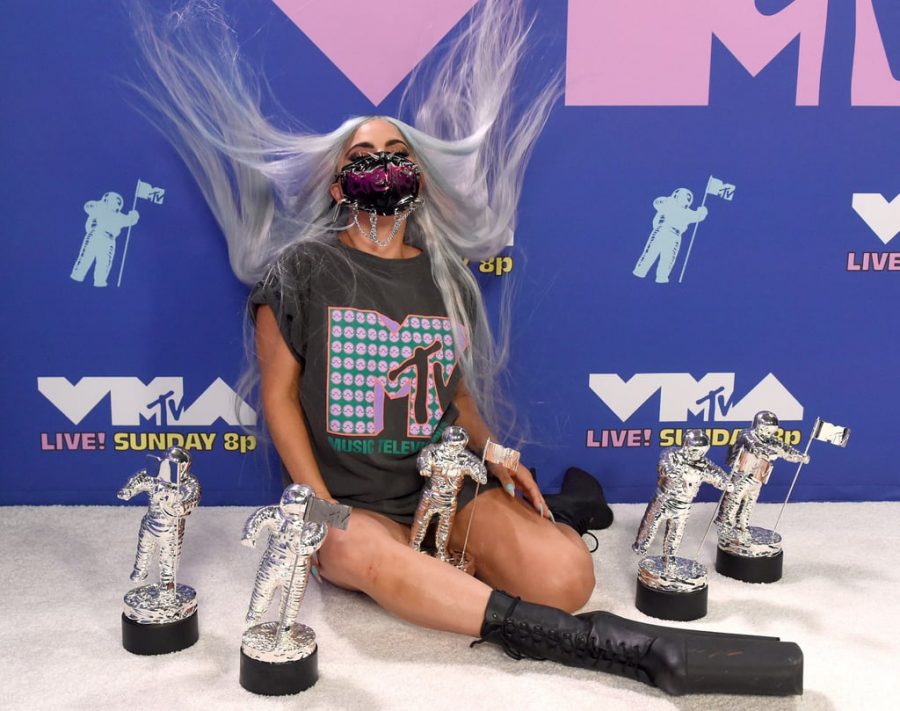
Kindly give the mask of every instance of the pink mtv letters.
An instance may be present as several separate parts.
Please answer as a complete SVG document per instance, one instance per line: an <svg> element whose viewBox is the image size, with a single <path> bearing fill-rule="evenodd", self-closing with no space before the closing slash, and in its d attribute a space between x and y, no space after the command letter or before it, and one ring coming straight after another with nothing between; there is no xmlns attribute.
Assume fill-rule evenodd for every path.
<svg viewBox="0 0 900 711"><path fill-rule="evenodd" d="M713 34L722 42L751 75L755 76L799 35L796 105L818 106L828 6L827 0L796 0L775 15L765 16L758 11L753 0L569 0L566 99L567 105L640 106L708 106ZM856 39L852 84L852 104L858 105L900 106L900 84L891 74L871 0L856 0Z"/></svg>

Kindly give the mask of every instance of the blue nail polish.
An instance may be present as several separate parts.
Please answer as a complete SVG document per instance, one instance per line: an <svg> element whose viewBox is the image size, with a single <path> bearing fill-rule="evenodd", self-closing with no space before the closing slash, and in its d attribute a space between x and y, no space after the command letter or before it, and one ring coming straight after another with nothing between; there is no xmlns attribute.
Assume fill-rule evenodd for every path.
<svg viewBox="0 0 900 711"><path fill-rule="evenodd" d="M311 572L314 577L318 577L319 575L318 569L316 565L312 565L311 568Z"/></svg>
<svg viewBox="0 0 900 711"><path fill-rule="evenodd" d="M505 488L509 494L513 494L515 489L514 484L510 482L510 483L505 484Z"/></svg>

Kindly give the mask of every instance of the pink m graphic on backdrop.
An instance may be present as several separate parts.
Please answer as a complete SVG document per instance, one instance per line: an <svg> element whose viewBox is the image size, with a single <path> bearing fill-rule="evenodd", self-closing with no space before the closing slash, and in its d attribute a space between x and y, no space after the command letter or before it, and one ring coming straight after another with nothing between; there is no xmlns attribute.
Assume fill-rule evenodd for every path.
<svg viewBox="0 0 900 711"><path fill-rule="evenodd" d="M754 0L569 0L566 93L567 105L642 106L708 106L713 34L720 40L753 77L799 36L796 105L818 106L828 7L828 0L797 0L771 17L759 13ZM900 106L900 82L893 78L871 0L856 0L856 31L851 94L852 105Z"/></svg>
<svg viewBox="0 0 900 711"><path fill-rule="evenodd" d="M475 4L476 0L442 0L429 2L418 0L343 0L339 2L300 0L272 0L374 105L379 104L430 51L437 43Z"/></svg>

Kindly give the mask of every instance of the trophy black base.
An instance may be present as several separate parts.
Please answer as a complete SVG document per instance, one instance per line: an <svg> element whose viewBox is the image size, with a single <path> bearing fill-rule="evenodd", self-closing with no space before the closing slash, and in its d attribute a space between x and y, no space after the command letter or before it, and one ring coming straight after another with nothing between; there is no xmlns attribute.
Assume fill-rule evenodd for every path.
<svg viewBox="0 0 900 711"><path fill-rule="evenodd" d="M195 610L189 617L175 622L142 624L135 621L122 614L122 642L125 649L133 654L142 655L155 655L176 652L192 646L199 639L198 615Z"/></svg>
<svg viewBox="0 0 900 711"><path fill-rule="evenodd" d="M750 583L772 583L781 579L783 570L783 552L779 551L775 556L756 557L740 556L718 547L715 568L717 572L727 577Z"/></svg>
<svg viewBox="0 0 900 711"><path fill-rule="evenodd" d="M664 620L687 621L695 620L703 617L707 614L708 592L708 585L696 590L684 592L673 592L653 589L645 585L639 578L636 587L635 604L637 609L649 616Z"/></svg>
<svg viewBox="0 0 900 711"><path fill-rule="evenodd" d="M271 696L278 696L296 694L313 686L318 681L317 648L309 656L295 661L281 662L264 662L249 657L241 649L240 672L240 683L243 688L255 694Z"/></svg>

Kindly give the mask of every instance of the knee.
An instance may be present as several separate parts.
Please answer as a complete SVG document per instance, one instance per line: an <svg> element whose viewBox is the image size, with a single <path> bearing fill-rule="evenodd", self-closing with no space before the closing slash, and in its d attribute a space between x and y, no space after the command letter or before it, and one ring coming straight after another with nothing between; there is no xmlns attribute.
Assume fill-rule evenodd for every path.
<svg viewBox="0 0 900 711"><path fill-rule="evenodd" d="M346 531L331 531L318 554L322 575L338 585L366 591L371 589L389 564L385 559L384 545L379 545L379 541L360 531L353 533Z"/></svg>
<svg viewBox="0 0 900 711"><path fill-rule="evenodd" d="M322 569L322 573L328 575L334 572L339 572L343 578L345 573L352 573L356 574L367 556L367 543L364 537L355 536L348 531L331 531L317 554Z"/></svg>
<svg viewBox="0 0 900 711"><path fill-rule="evenodd" d="M555 607L572 613L584 606L590 598L595 587L595 578L592 558L586 549L579 550L573 546L570 550L560 551L553 558L552 567L543 573L539 596L535 602Z"/></svg>

